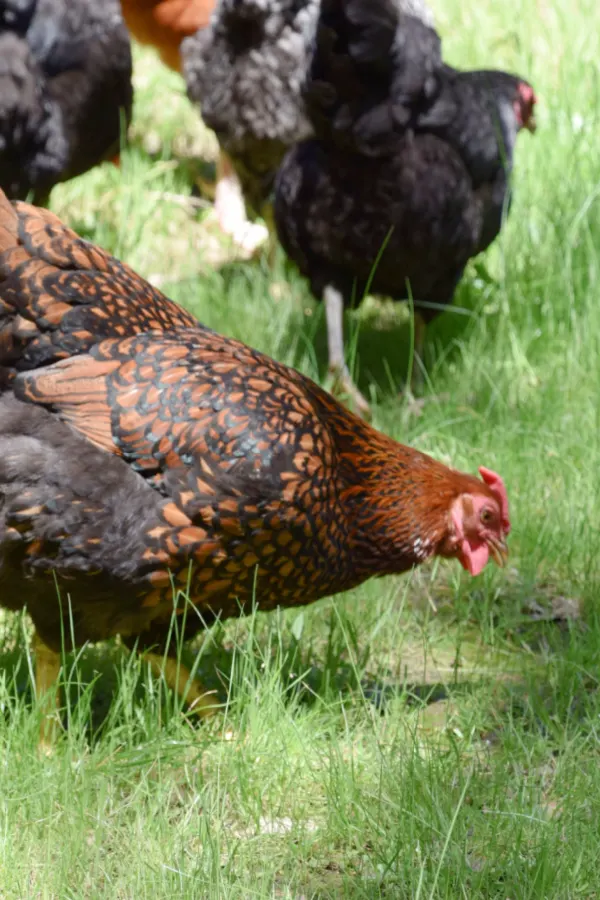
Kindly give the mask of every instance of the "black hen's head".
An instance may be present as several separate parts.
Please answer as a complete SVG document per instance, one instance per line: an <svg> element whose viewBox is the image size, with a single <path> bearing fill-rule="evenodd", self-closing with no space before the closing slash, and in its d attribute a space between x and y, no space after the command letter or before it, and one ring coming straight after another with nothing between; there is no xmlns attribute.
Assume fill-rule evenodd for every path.
<svg viewBox="0 0 600 900"><path fill-rule="evenodd" d="M520 128L525 128L532 133L535 132L537 125L535 117L535 106L537 102L537 98L531 85L520 79L517 89L517 96L513 101L513 107L518 124Z"/></svg>
<svg viewBox="0 0 600 900"><path fill-rule="evenodd" d="M60 111L45 94L44 78L26 42L12 32L0 33L0 185L11 199L25 198L31 191L37 199L45 197L66 166L68 158L68 147L63 134Z"/></svg>
<svg viewBox="0 0 600 900"><path fill-rule="evenodd" d="M483 70L461 72L444 65L440 81L442 89L432 105L419 116L416 131L433 133L456 149L470 172L475 187L493 180L500 170L510 171L517 134L523 127L533 131L535 127L534 108L537 100L532 86L519 76L496 70Z"/></svg>
<svg viewBox="0 0 600 900"><path fill-rule="evenodd" d="M482 93L487 93L494 102L500 113L506 117L510 124L517 132L523 128L533 132L537 129L534 112L537 99L533 88L529 83L519 76L497 70L479 70L469 74Z"/></svg>

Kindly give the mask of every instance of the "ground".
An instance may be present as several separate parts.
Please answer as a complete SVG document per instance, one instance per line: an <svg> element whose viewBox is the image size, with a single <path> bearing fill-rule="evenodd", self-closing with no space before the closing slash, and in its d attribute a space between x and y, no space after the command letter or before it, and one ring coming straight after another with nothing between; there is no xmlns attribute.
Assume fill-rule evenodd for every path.
<svg viewBox="0 0 600 900"><path fill-rule="evenodd" d="M303 611L256 616L215 629L185 653L227 705L209 727L187 720L170 694L117 645L89 648L65 660L65 734L49 759L35 751L40 711L32 702L26 619L6 616L0 683L0 897L16 898L307 898L593 898L599 896L600 730L599 498L600 264L598 73L600 8L593 0L509 0L505 3L438 0L435 10L448 60L460 66L503 66L531 79L539 98L538 134L519 138L510 219L492 250L470 267L453 308L432 327L427 347L428 383L420 417L407 409L399 393L408 371L409 330L404 309L371 302L348 318L358 382L372 394L378 428L471 472L481 463L503 474L512 504L511 565L471 581L455 564L443 563L407 578L381 580ZM325 374L324 319L300 278L279 258L272 273L265 261L229 264L205 204L191 192L195 177L209 178L214 144L203 130L175 75L165 73L151 54L137 54L134 145L124 152L120 171L107 165L53 192L51 207L82 233L115 253L209 323L322 380Z"/></svg>

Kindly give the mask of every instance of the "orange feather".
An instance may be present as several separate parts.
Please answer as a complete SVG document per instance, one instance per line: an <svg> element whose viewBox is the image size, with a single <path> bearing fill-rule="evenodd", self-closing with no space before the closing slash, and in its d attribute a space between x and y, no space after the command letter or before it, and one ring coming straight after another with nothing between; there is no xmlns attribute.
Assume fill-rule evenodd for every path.
<svg viewBox="0 0 600 900"><path fill-rule="evenodd" d="M122 10L125 21L132 35L139 43L154 47L158 52L164 64L176 71L181 71L181 62L179 48L182 40L208 25L216 0L122 0Z"/></svg>

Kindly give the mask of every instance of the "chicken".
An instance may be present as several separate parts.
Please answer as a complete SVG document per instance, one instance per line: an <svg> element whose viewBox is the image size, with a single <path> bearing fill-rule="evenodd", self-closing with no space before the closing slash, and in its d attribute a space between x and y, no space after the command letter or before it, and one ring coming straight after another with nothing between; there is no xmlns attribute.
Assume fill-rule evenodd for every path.
<svg viewBox="0 0 600 900"><path fill-rule="evenodd" d="M83 173L102 161L118 155L122 127L131 118L132 100L130 41L119 11L118 0L0 0L0 185L11 198L24 198L31 194L37 203L45 203L53 185Z"/></svg>
<svg viewBox="0 0 600 900"><path fill-rule="evenodd" d="M61 640L96 641L118 634L159 669L167 646L175 593L177 614L185 613L177 592L188 589L192 607L182 621L186 639L218 618L238 617L256 602L261 610L307 604L358 585L372 576L404 572L434 556L454 558L473 576L481 572L490 558L504 563L510 526L507 493L501 477L480 467L481 478L460 473L374 430L303 375L234 340L212 332L118 261L75 235L51 213L0 199L0 604L13 610L26 605L35 625L39 653L38 684L49 689L58 669ZM181 693L187 685L189 672L169 658L165 678ZM187 696L203 714L212 703L197 683Z"/></svg>
<svg viewBox="0 0 600 900"><path fill-rule="evenodd" d="M499 232L509 203L509 183L516 137L521 127L533 130L535 97L532 87L521 78L498 71L459 72L442 63L438 35L417 19L399 14L392 0L323 0L316 50L304 97L317 137L292 148L281 167L276 184L275 219L282 246L309 280L314 295L326 303L330 373L363 414L368 414L368 403L354 384L345 363L342 327L343 307L368 290L399 300L414 300L417 352L421 351L424 328L451 300L469 259L487 248Z"/></svg>
<svg viewBox="0 0 600 900"><path fill-rule="evenodd" d="M199 104L204 121L216 132L221 146L229 156L240 180L243 196L253 211L271 221L270 204L275 175L286 152L294 144L312 135L312 127L303 104L302 90L309 73L321 0L218 0L209 27L182 42L183 71L190 99ZM432 24L431 13L422 0L398 0L400 7ZM233 193L235 189L232 179L227 190ZM240 193L238 204L242 209L243 199Z"/></svg>
<svg viewBox="0 0 600 900"><path fill-rule="evenodd" d="M121 0L124 18L134 38L142 44L155 47L165 65L178 72L182 71L180 46L183 39L205 29L209 23L216 0ZM237 176L226 153L221 149L217 162L217 175L215 189L215 211L221 228L244 252L252 254L266 241L269 232L259 223L250 223L246 216L243 197Z"/></svg>

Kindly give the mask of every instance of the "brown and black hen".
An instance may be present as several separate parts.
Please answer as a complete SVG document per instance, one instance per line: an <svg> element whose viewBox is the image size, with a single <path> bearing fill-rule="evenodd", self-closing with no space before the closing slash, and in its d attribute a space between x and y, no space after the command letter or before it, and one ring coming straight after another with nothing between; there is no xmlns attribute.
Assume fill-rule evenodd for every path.
<svg viewBox="0 0 600 900"><path fill-rule="evenodd" d="M81 174L103 161L115 157L119 150L122 128L130 119L132 107L132 67L130 43L117 0L0 0L0 187L12 198L25 198L31 193L37 203L45 203L54 184Z"/></svg>
<svg viewBox="0 0 600 900"><path fill-rule="evenodd" d="M488 247L499 232L508 206L508 191L516 136L521 128L533 128L534 91L522 78L497 71L459 72L442 63L438 36L420 20L400 13L395 0L323 0L311 75L305 89L306 105L318 138L300 144L289 152L277 176L275 216L279 236L285 250L309 279L314 295L326 301L330 369L360 410L368 414L368 404L353 383L345 363L342 330L343 306L367 290L400 300L412 297L421 319L419 331L421 344L424 325L450 303L468 260Z"/></svg>
<svg viewBox="0 0 600 900"><path fill-rule="evenodd" d="M234 340L212 332L104 251L78 238L51 213L1 198L0 207L0 481L0 603L15 610L26 605L35 625L44 661L38 683L46 686L57 669L62 638L94 642L118 633L158 666L168 635L175 589L188 589L194 612L185 619L187 637L217 618L237 617L250 607L254 593L259 610L302 605L356 586L369 577L403 572L436 555L457 559L473 576L492 558L502 563L510 524L503 480L486 468L479 469L483 480L456 471L373 430L305 376ZM197 685L188 696L202 709L208 702ZM175 667L165 674L181 690L188 678L175 682Z"/></svg>

